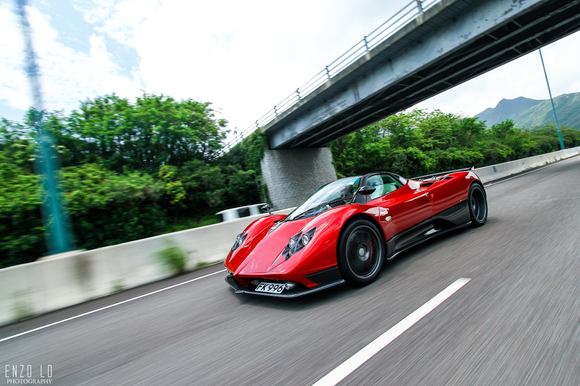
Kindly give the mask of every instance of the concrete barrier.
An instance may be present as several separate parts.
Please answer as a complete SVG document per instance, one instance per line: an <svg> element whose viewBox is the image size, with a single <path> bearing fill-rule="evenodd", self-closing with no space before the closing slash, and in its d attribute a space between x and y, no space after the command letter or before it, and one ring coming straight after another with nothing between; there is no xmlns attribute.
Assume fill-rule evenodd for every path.
<svg viewBox="0 0 580 386"><path fill-rule="evenodd" d="M0 325L28 317L59 309L172 276L175 273L160 260L159 252L168 247L177 246L188 255L186 270L192 270L201 265L222 261L227 254L236 236L253 220L264 215L256 215L227 222L176 232L92 250L75 252L50 257L31 263L0 269ZM292 208L275 213L289 213Z"/></svg>
<svg viewBox="0 0 580 386"><path fill-rule="evenodd" d="M161 262L159 252L170 246L177 246L186 253L188 258L186 269L191 270L202 264L222 261L227 254L237 234L254 219L262 215L257 215L227 222L168 234L87 251L73 252L26 264L0 269L0 325L21 319L66 307L123 290L145 284L171 276L173 272ZM476 169L476 173L487 183L580 154L580 147L560 151ZM286 209L277 213L288 213L293 209Z"/></svg>
<svg viewBox="0 0 580 386"><path fill-rule="evenodd" d="M478 168L475 171L479 178L485 183L487 183L505 178L530 170L559 161L580 154L580 147L572 148L521 159L494 165Z"/></svg>

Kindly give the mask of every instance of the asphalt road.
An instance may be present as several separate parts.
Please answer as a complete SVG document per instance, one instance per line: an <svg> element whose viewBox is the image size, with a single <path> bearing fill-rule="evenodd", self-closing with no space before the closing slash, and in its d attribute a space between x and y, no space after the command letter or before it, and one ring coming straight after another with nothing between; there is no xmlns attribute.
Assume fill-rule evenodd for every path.
<svg viewBox="0 0 580 386"><path fill-rule="evenodd" d="M424 246L413 249L386 266L376 283L361 289L336 289L304 299L285 301L234 295L223 280L223 272L168 290L2 342L0 342L0 383L6 383L5 365L53 366L53 385L156 384L242 385L313 384L459 278L472 280L344 379L342 384L441 385L445 384L516 385L521 384L580 385L580 156L488 187L490 216L486 227L462 230ZM77 306L18 324L0 328L0 339L221 269L219 266Z"/></svg>

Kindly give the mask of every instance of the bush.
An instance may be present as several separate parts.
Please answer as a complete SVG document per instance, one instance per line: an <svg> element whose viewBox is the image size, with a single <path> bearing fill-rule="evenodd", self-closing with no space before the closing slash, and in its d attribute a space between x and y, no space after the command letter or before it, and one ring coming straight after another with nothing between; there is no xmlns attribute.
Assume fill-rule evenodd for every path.
<svg viewBox="0 0 580 386"><path fill-rule="evenodd" d="M186 252L182 250L179 246L175 245L171 245L159 251L159 256L162 263L164 265L174 273L177 274L184 273L188 258Z"/></svg>

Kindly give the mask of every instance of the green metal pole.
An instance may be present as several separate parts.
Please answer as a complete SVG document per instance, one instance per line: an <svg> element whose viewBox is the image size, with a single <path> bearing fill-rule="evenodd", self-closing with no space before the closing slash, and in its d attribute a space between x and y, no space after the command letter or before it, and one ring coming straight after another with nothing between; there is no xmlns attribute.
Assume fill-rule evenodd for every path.
<svg viewBox="0 0 580 386"><path fill-rule="evenodd" d="M538 49L544 73L547 86L552 107L552 110L556 125L558 135L559 139L560 149L565 149L563 137L561 130L560 125L557 114L555 104L553 100L551 89L542 53L541 49Z"/></svg>
<svg viewBox="0 0 580 386"><path fill-rule="evenodd" d="M25 70L30 83L33 100L33 107L30 112L30 116L38 144L38 154L37 167L42 180L43 192L43 217L46 230L46 238L48 250L50 254L66 252L73 249L72 236L69 219L64 209L58 185L58 161L54 146L54 142L51 135L44 127L44 114L39 72L31 35L31 30L26 11L27 0L16 0L16 11L19 17L25 45L26 63Z"/></svg>

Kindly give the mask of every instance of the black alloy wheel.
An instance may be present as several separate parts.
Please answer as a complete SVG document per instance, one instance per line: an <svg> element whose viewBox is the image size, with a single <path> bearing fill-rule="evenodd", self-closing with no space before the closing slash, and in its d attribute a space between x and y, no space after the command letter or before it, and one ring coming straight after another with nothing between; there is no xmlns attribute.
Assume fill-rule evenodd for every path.
<svg viewBox="0 0 580 386"><path fill-rule="evenodd" d="M470 214L471 222L472 226L477 227L484 225L487 219L488 213L488 208L486 194L484 189L482 185L478 183L474 183L470 186L468 202Z"/></svg>
<svg viewBox="0 0 580 386"><path fill-rule="evenodd" d="M379 273L384 262L385 249L385 245L382 234L372 222L364 219L359 219L348 224L342 233L339 241L338 254L338 264L340 272L347 283L355 285L365 285L375 280Z"/></svg>

